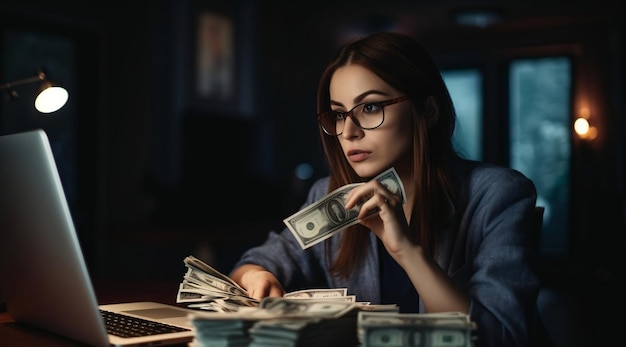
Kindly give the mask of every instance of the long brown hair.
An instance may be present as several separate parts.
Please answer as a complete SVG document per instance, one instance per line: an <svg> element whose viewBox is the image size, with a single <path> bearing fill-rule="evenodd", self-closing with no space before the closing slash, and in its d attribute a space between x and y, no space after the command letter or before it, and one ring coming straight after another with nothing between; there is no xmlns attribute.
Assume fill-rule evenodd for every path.
<svg viewBox="0 0 626 347"><path fill-rule="evenodd" d="M384 32L371 35L342 46L322 74L318 87L317 108L318 113L330 110L329 84L334 72L340 67L350 64L358 64L370 70L391 86L409 96L414 104L412 159L411 173L415 179L415 192L410 222L409 238L432 254L436 253L437 233L443 226L450 207L448 201L455 196L449 174L446 168L446 161L456 155L452 143L452 135L454 130L456 116L450 96L436 64L428 51L413 38L399 33ZM345 229L339 251L329 270L340 276L347 278L363 260L369 247L369 234L363 226L359 224ZM337 137L328 136L320 129L321 140L330 176L329 191L350 183L361 182L367 179L359 177L353 170L344 156ZM427 112L433 112L434 107L435 117L426 117ZM327 252L330 263L331 252Z"/></svg>

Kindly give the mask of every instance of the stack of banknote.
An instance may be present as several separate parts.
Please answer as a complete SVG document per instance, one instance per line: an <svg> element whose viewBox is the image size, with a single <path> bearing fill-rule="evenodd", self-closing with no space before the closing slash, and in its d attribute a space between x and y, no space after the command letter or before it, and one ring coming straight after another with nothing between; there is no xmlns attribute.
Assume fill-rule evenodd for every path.
<svg viewBox="0 0 626 347"><path fill-rule="evenodd" d="M451 347L472 347L474 341L475 323L471 321L469 315L458 312L442 313L409 313L389 312L359 311L357 320L359 345L366 347L415 347L428 346Z"/></svg>
<svg viewBox="0 0 626 347"><path fill-rule="evenodd" d="M257 322L249 330L251 340L250 347L265 347L288 346L300 347L339 346L356 346L358 343L356 333L356 315L353 311L338 317L326 317L299 319L286 319L264 320Z"/></svg>
<svg viewBox="0 0 626 347"><path fill-rule="evenodd" d="M228 277L194 256L188 256L183 260L187 270L184 276L183 280L180 284L176 300L177 303L187 303L187 307L220 312L235 312L244 307L255 307L259 305L258 301L250 297L245 289L241 288L238 284Z"/></svg>
<svg viewBox="0 0 626 347"><path fill-rule="evenodd" d="M315 299L268 298L262 300L259 306L253 309L245 309L239 312L223 313L199 313L191 317L193 323L196 329L194 343L199 347L218 346L238 346L234 343L243 342L250 346L286 346L291 345L296 346L300 335L311 332L311 327L319 326L320 321L327 320L337 322L344 322L340 317L353 310L356 304L350 301L339 301ZM356 331L356 317L353 321L352 331ZM352 333L353 340L352 346L356 343L356 334Z"/></svg>
<svg viewBox="0 0 626 347"><path fill-rule="evenodd" d="M267 297L260 302L258 307L243 308L237 312L199 312L190 316L191 321L195 327L196 335L189 347L230 346L239 346L266 347L285 346L303 347L324 345L329 346L354 346L358 344L357 335L357 313L365 310L376 311L397 312L397 305L369 305L351 300L345 300L341 297L315 298L299 296L278 298Z"/></svg>
<svg viewBox="0 0 626 347"><path fill-rule="evenodd" d="M255 299L251 298L246 291L230 278L199 259L191 255L184 258L184 263L187 268L183 280L179 285L176 301L178 303L187 303L189 308L220 312L235 312L247 307L259 307L259 302ZM294 299L329 299L347 302L356 302L356 296L347 294L347 288L316 288L314 289L307 289L286 293L283 297ZM362 302L358 304L368 304Z"/></svg>
<svg viewBox="0 0 626 347"><path fill-rule="evenodd" d="M311 317L296 319L288 317L256 322L249 330L251 341L250 347L269 347L282 346L305 347L355 346L359 345L357 330L357 313L362 312L381 312L398 313L398 305L372 305L356 302L349 308L342 308L335 303L327 301L325 302L314 299L305 304L314 306L325 305L336 308L337 314L315 314Z"/></svg>
<svg viewBox="0 0 626 347"><path fill-rule="evenodd" d="M196 334L189 347L228 346L308 346L324 342L334 346L348 346L357 344L357 311L399 312L397 305L372 305L368 302L358 301L355 295L350 295L347 288L314 288L288 292L282 298L268 297L259 302L250 297L246 291L230 278L194 256L188 256L184 260L187 271L177 293L177 303L187 303L188 307L198 309L189 317L195 328Z"/></svg>

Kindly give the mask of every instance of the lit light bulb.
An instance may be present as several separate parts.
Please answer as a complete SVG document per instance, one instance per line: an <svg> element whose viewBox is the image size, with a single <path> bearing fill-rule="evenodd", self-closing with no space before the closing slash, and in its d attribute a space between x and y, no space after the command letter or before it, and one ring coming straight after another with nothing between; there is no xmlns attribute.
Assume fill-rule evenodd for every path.
<svg viewBox="0 0 626 347"><path fill-rule="evenodd" d="M64 88L60 87L49 87L40 93L35 100L35 107L39 112L44 113L51 113L56 111L65 105L69 97L68 92Z"/></svg>
<svg viewBox="0 0 626 347"><path fill-rule="evenodd" d="M589 123L586 119L582 118L579 118L575 120L574 125L574 129L577 134L582 137L584 137L588 134L589 130Z"/></svg>
<svg viewBox="0 0 626 347"><path fill-rule="evenodd" d="M589 122L587 119L580 117L575 120L574 125L574 129L576 133L582 139L588 140L592 140L596 138L598 134L596 126L590 126Z"/></svg>

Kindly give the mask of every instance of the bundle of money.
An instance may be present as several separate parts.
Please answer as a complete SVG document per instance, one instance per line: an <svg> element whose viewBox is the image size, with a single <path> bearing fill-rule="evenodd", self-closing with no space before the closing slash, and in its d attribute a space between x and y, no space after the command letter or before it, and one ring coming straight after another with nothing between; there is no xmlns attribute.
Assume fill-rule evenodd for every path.
<svg viewBox="0 0 626 347"><path fill-rule="evenodd" d="M187 271L182 282L180 283L176 301L178 303L188 303L188 307L220 312L236 312L242 307L254 307L258 306L258 301L249 296L246 290L242 288L229 277L221 273L199 259L193 256L187 256L184 260Z"/></svg>
<svg viewBox="0 0 626 347"><path fill-rule="evenodd" d="M183 261L188 270L179 286L176 303L187 303L189 308L201 309L206 311L227 312L236 312L245 307L258 307L259 301L250 297L246 290L241 287L229 277L223 274L196 257L189 255ZM298 299L328 299L356 303L356 296L347 294L347 288L314 288L289 292L284 295L285 298Z"/></svg>
<svg viewBox="0 0 626 347"><path fill-rule="evenodd" d="M358 346L357 329L357 313L362 311L375 312L398 312L398 305L372 305L356 302L350 308L340 309L335 298L333 301L313 299L308 301L307 306L311 312L322 312L322 314L314 314L307 317L293 317L258 321L249 330L251 340L250 347L264 347L287 346L299 347L340 346ZM316 306L326 306L330 307L325 309L312 309ZM328 310L336 310L335 313L323 314Z"/></svg>
<svg viewBox="0 0 626 347"><path fill-rule="evenodd" d="M249 346L252 347L260 347L291 346L295 347L322 346L356 346L358 342L356 335L356 315L352 312L339 317L333 318L311 318L294 320L293 319L266 320L255 323L249 331L251 340Z"/></svg>
<svg viewBox="0 0 626 347"><path fill-rule="evenodd" d="M196 332L191 345L198 347L219 346L247 346L256 339L256 343L274 341L270 346L279 346L278 341L298 341L299 332L304 328L322 320L329 320L334 321L350 312L359 305L351 301L327 299L303 299L266 297L260 303L258 307L243 309L237 312L200 312L189 315ZM351 337L356 341L356 316L354 313L353 326Z"/></svg>
<svg viewBox="0 0 626 347"><path fill-rule="evenodd" d="M440 313L411 313L362 311L358 313L357 326L359 344L365 347L417 347L430 346L453 347L472 347L474 340L473 332L477 329L475 323L471 321L469 315L458 312Z"/></svg>
<svg viewBox="0 0 626 347"><path fill-rule="evenodd" d="M199 318L192 318L191 321L195 330L194 339L190 342L188 347L230 346L232 347L245 346L249 346L251 339L248 332L256 321L252 319L224 320L203 319Z"/></svg>
<svg viewBox="0 0 626 347"><path fill-rule="evenodd" d="M364 183L355 183L341 187L326 195L317 201L283 220L283 221L292 233L303 249L310 247L331 237L341 230L349 226L359 223L358 215L362 204L358 204L350 209L345 209L345 202L348 192ZM404 187L395 169L391 167L374 178L387 188L390 192L400 197L403 204L406 202L406 195ZM378 211L372 211L366 218L378 213Z"/></svg>

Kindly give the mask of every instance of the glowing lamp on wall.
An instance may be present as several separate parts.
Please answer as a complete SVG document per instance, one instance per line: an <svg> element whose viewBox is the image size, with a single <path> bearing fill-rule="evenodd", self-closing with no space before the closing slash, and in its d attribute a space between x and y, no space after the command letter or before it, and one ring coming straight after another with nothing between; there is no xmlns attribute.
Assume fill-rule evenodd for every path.
<svg viewBox="0 0 626 347"><path fill-rule="evenodd" d="M576 119L573 124L575 133L583 140L594 140L597 136L597 128L590 125L589 118L590 112L586 107L581 110L581 116Z"/></svg>

